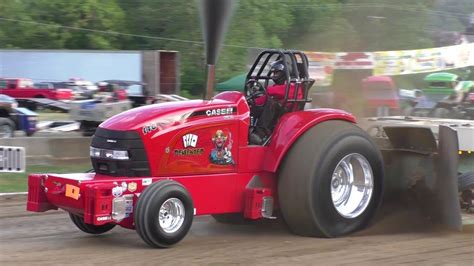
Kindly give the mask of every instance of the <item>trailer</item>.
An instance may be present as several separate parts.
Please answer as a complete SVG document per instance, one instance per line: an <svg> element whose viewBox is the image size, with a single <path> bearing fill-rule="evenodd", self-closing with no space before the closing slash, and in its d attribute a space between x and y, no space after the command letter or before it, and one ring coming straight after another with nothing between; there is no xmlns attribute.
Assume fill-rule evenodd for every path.
<svg viewBox="0 0 474 266"><path fill-rule="evenodd" d="M18 103L22 106L31 110L35 110L39 108L47 109L63 113L68 113L70 109L69 102L71 101L63 101L53 100L45 98L17 98Z"/></svg>

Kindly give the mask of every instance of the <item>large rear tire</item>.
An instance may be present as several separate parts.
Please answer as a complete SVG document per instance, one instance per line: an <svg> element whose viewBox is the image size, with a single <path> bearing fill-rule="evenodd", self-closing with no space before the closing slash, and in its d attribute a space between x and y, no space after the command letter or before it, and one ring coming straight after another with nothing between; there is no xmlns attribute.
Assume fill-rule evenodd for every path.
<svg viewBox="0 0 474 266"><path fill-rule="evenodd" d="M383 166L381 154L365 132L352 123L340 121L328 121L314 126L299 138L290 150L280 168L278 188L279 200L282 214L291 231L299 235L323 237L335 237L348 234L366 227L380 205L383 189Z"/></svg>
<svg viewBox="0 0 474 266"><path fill-rule="evenodd" d="M185 237L189 230L193 221L194 211L193 203L190 195L186 189L180 184L171 180L167 180L154 183L147 187L141 194L137 203L134 215L136 231L143 240L149 245L156 248L167 248L179 242Z"/></svg>
<svg viewBox="0 0 474 266"><path fill-rule="evenodd" d="M102 234L108 231L109 231L115 227L115 224L110 224L112 223L96 226L98 225L88 224L84 223L83 217L70 213L69 214L72 221L76 226L77 228L86 233L98 235L98 234Z"/></svg>

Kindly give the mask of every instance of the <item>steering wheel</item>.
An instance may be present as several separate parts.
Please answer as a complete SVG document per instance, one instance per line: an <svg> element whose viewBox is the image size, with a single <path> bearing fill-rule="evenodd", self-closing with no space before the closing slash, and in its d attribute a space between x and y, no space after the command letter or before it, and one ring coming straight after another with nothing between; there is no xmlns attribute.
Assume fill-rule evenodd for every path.
<svg viewBox="0 0 474 266"><path fill-rule="evenodd" d="M261 96L266 95L267 95L267 92L264 86L259 82L255 80L251 79L252 80L247 81L245 88L246 99L248 103L252 105L255 104L255 99Z"/></svg>

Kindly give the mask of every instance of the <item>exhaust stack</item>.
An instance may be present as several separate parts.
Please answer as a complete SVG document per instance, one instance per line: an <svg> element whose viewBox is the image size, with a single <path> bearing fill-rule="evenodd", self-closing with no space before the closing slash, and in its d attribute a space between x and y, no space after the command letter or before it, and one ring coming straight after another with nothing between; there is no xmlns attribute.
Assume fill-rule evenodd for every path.
<svg viewBox="0 0 474 266"><path fill-rule="evenodd" d="M225 32L229 23L232 11L235 4L235 0L201 0L201 11L202 29L204 37L206 53L206 89L204 92L204 99L210 100L213 95L215 79L215 65L217 61L220 48L222 47Z"/></svg>

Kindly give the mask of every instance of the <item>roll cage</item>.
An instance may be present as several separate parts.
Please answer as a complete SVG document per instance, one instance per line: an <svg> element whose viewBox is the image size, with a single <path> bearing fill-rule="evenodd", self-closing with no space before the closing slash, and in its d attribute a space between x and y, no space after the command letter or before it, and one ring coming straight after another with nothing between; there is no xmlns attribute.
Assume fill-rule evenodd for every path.
<svg viewBox="0 0 474 266"><path fill-rule="evenodd" d="M314 83L314 79L310 79L308 72L308 65L309 65L307 57L303 52L290 50L275 50L265 50L259 54L249 71L246 77L245 85L250 81L256 81L258 82L263 81L264 88L267 89L271 77L270 64L275 61L280 60L284 58L283 63L285 67L285 81L286 89L284 98L282 104L284 107L288 103L297 103L297 110L303 110L305 103L313 101L308 96L309 90ZM294 84L294 95L289 95L291 84ZM303 98L298 99L297 95L300 90L302 91ZM244 89L246 94L248 89L246 85Z"/></svg>

